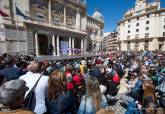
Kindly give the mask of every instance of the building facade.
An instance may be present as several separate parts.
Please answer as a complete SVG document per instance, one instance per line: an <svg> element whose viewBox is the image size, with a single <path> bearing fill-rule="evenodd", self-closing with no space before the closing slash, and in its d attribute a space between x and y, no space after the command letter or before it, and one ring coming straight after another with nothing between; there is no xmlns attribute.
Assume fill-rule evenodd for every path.
<svg viewBox="0 0 165 114"><path fill-rule="evenodd" d="M104 38L103 43L104 41L104 50L109 51L107 52L112 51L117 51L117 38L118 32L116 31L112 32L110 32L105 35Z"/></svg>
<svg viewBox="0 0 165 114"><path fill-rule="evenodd" d="M130 50L156 50L165 51L165 9L160 8L160 0L155 0L149 3L148 4L147 0L136 0L135 7L133 8L128 10L125 14L123 18L118 24L117 30L118 32L118 37L117 35L118 43L118 49L123 51Z"/></svg>
<svg viewBox="0 0 165 114"><path fill-rule="evenodd" d="M96 10L93 14L92 16L88 16L87 19L87 38L88 44L87 42L88 47L87 45L88 49L86 50L93 51L98 51L102 49L102 44L103 34L104 30L103 32L104 26L104 20L103 16L99 10Z"/></svg>
<svg viewBox="0 0 165 114"><path fill-rule="evenodd" d="M79 51L83 53L87 48L87 32L87 24L88 20L86 3L82 0L0 0L1 11L0 24L0 53L4 53L9 52L9 53L20 52L28 54L34 54L38 56L41 55L49 55L47 54L58 56L61 54L69 54L69 55L73 54L75 50ZM2 15L5 13L7 15Z"/></svg>
<svg viewBox="0 0 165 114"><path fill-rule="evenodd" d="M102 40L102 45L103 51L107 52L108 51L107 46L108 41L107 43L107 41L108 37L107 37L110 33L111 32L108 32L104 33L104 36Z"/></svg>

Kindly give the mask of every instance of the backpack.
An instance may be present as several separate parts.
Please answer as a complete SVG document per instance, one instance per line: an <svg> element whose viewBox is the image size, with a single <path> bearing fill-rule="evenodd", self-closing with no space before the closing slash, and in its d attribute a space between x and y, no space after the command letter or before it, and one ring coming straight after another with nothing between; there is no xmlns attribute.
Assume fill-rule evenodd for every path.
<svg viewBox="0 0 165 114"><path fill-rule="evenodd" d="M116 84L120 83L120 78L118 74L116 73L113 77L113 82L118 83Z"/></svg>

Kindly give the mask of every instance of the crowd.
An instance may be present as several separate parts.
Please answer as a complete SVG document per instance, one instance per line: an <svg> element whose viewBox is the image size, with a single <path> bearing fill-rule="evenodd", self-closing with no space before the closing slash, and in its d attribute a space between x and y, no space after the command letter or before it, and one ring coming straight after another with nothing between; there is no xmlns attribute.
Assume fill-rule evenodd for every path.
<svg viewBox="0 0 165 114"><path fill-rule="evenodd" d="M130 52L119 52L111 53L97 57L70 60L50 61L35 61L33 57L21 55L16 55L4 54L0 56L0 114L70 114L165 114L165 53L156 51L154 52L150 51Z"/></svg>

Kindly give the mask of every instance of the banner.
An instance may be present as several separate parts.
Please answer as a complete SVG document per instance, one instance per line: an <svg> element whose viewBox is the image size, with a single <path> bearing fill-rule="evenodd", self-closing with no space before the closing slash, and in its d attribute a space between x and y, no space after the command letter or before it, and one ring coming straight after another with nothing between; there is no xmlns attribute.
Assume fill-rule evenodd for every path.
<svg viewBox="0 0 165 114"><path fill-rule="evenodd" d="M15 5L16 9L16 14L20 16L21 16L26 20L30 19L31 18L27 16L16 6Z"/></svg>
<svg viewBox="0 0 165 114"><path fill-rule="evenodd" d="M0 9L0 15L3 17L9 17L9 15Z"/></svg>
<svg viewBox="0 0 165 114"><path fill-rule="evenodd" d="M60 41L60 44L61 54L68 54L69 50L69 47L68 49L69 45L69 42L67 41Z"/></svg>

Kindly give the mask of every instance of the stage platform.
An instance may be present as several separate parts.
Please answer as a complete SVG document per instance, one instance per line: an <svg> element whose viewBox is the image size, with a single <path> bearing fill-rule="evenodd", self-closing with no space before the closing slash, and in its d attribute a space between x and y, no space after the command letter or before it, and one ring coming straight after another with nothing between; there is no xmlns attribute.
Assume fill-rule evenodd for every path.
<svg viewBox="0 0 165 114"><path fill-rule="evenodd" d="M92 57L97 57L101 55L98 54L84 54L80 55L74 55L68 56L68 55L54 56L46 55L35 57L35 60L40 61L50 60L54 61L63 60L67 60L80 59Z"/></svg>

